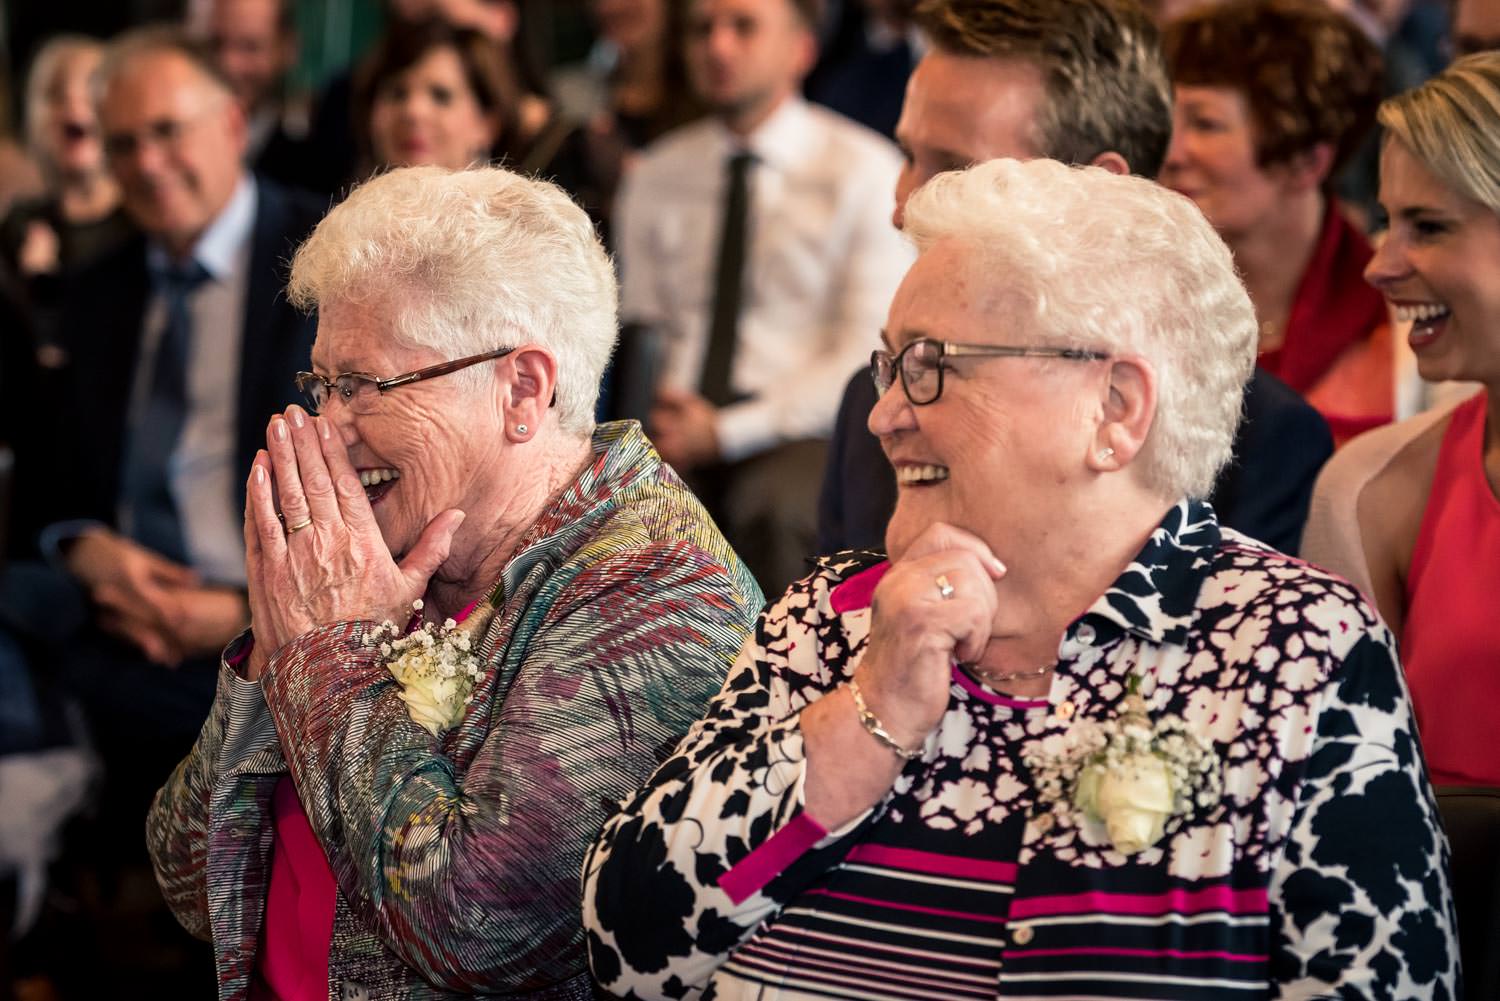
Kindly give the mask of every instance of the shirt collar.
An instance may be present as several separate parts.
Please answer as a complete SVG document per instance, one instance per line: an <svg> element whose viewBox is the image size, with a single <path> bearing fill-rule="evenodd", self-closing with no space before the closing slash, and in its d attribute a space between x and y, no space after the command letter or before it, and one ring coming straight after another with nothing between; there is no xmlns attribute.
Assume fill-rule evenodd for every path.
<svg viewBox="0 0 1500 1001"><path fill-rule="evenodd" d="M1135 558L1090 608L1070 627L1069 634L1077 633L1086 620L1103 621L1155 644L1184 645L1195 618L1199 592L1221 541L1221 531L1212 508L1202 501L1185 499L1169 510Z"/></svg>
<svg viewBox="0 0 1500 1001"><path fill-rule="evenodd" d="M544 561L554 567L564 561L595 528L598 519L618 505L623 491L630 485L655 476L662 462L637 421L617 421L597 425L591 441L592 459L582 472L537 520L528 531L502 573L502 589L491 596L497 605L507 595L515 593L523 577Z"/></svg>
<svg viewBox="0 0 1500 1001"><path fill-rule="evenodd" d="M785 99L746 139L738 137L722 124L718 126L726 157L741 149L751 152L758 161L778 169L784 169L797 163L815 146L812 140L814 128L813 115L806 101L794 93Z"/></svg>
<svg viewBox="0 0 1500 1001"><path fill-rule="evenodd" d="M200 236L189 255L215 282L225 280L235 269L238 252L251 238L258 202L258 186L252 175L242 174L228 202ZM153 242L148 250L149 262L154 269L165 270L170 266L170 260L165 250Z"/></svg>

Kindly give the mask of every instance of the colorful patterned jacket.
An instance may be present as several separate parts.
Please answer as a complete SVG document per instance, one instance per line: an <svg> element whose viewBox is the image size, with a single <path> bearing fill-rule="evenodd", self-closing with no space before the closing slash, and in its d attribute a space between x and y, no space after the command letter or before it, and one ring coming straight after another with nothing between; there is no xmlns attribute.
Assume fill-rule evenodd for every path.
<svg viewBox="0 0 1500 1001"><path fill-rule="evenodd" d="M188 931L213 941L221 999L247 997L265 908L272 850L271 796L279 776L289 773L339 886L327 983L330 998L409 999L485 994L579 999L590 995L579 909L581 857L612 807L666 756L718 689L763 600L755 583L695 498L659 458L636 423L601 425L593 439L594 461L534 525L504 570L479 650L487 668L462 723L436 740L411 720L391 676L363 639L374 623L349 621L312 630L276 652L259 685L245 681L225 662L210 717L192 751L159 793L148 820L148 842L166 899Z"/></svg>
<svg viewBox="0 0 1500 1001"><path fill-rule="evenodd" d="M852 675L869 638L871 590L882 566L853 557L832 560L769 607L707 715L640 793L609 822L585 866L585 914L593 970L605 989L638 998L801 999L1153 998L1182 1000L1283 998L1446 999L1457 997L1457 952L1447 853L1390 634L1348 584L1219 526L1207 505L1185 502L1173 508L1124 574L1065 632L1048 699L1006 699L955 667L948 712L880 804L839 831L828 832L801 807L805 762L799 712ZM1222 765L1223 799L1170 821L1160 842L1133 856L1114 851L1102 826L1040 803L1024 755L1057 744L1074 721L1116 717L1133 676L1154 714L1175 713L1214 745Z"/></svg>

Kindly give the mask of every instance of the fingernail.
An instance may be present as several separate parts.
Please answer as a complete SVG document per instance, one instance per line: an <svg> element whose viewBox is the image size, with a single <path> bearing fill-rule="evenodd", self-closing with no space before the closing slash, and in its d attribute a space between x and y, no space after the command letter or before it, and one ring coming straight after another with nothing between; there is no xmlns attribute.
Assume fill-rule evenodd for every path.
<svg viewBox="0 0 1500 1001"><path fill-rule="evenodd" d="M326 420L322 418L317 418L315 423L323 440L327 440L331 438L331 429Z"/></svg>
<svg viewBox="0 0 1500 1001"><path fill-rule="evenodd" d="M285 421L278 417L273 423L273 433L277 440L285 441L287 436L287 431Z"/></svg>
<svg viewBox="0 0 1500 1001"><path fill-rule="evenodd" d="M259 485L263 485L266 479L264 467L258 463L254 466L254 472L256 483Z"/></svg>
<svg viewBox="0 0 1500 1001"><path fill-rule="evenodd" d="M291 420L295 427L302 428L305 423L303 412L300 408L294 406L289 409Z"/></svg>

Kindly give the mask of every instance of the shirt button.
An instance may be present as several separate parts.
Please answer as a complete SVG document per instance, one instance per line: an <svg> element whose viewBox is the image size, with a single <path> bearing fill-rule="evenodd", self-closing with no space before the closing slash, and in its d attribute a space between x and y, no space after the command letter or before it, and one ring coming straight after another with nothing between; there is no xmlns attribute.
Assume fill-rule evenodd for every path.
<svg viewBox="0 0 1500 1001"><path fill-rule="evenodd" d="M1086 622L1081 624L1076 628L1075 637L1078 642L1087 645L1093 644L1097 637L1097 633L1094 627L1090 624Z"/></svg>
<svg viewBox="0 0 1500 1001"><path fill-rule="evenodd" d="M1056 714L1061 720L1066 721L1072 718L1076 710L1076 706L1072 701L1068 700L1059 704L1056 709Z"/></svg>
<svg viewBox="0 0 1500 1001"><path fill-rule="evenodd" d="M1024 946L1028 944L1033 940L1034 932L1032 928L1024 925L1015 928L1011 936L1012 940L1015 944Z"/></svg>

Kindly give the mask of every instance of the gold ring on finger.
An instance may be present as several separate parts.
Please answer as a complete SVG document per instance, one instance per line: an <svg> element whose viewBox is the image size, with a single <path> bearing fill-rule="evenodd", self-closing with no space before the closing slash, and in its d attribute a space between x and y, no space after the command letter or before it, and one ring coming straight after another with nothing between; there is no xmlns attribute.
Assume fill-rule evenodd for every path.
<svg viewBox="0 0 1500 1001"><path fill-rule="evenodd" d="M313 518L309 517L294 525L290 525L286 527L286 535L289 536L300 530L307 528L313 523Z"/></svg>

